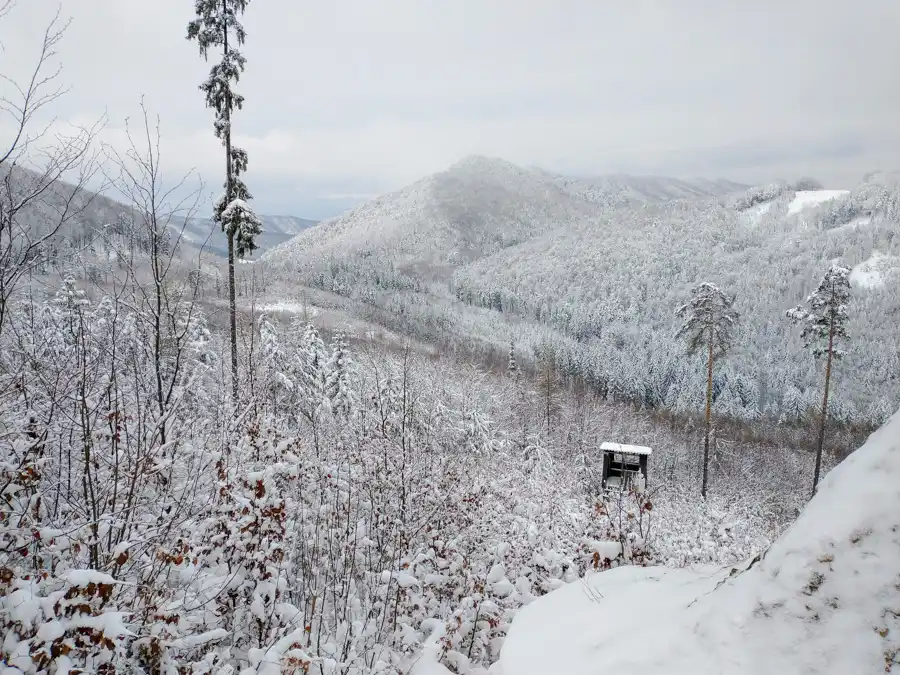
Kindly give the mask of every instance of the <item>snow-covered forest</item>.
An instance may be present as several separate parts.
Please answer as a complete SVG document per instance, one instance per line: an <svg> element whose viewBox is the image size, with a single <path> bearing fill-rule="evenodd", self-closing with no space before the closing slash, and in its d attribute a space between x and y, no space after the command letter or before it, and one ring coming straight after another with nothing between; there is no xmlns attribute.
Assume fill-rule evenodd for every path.
<svg viewBox="0 0 900 675"><path fill-rule="evenodd" d="M611 399L684 414L703 409L702 365L685 358L674 336L677 327L673 312L699 280L712 281L734 296L744 327L732 356L716 374L716 405L723 416L750 422L763 417L772 422L799 423L815 408L819 392L817 363L804 357L799 335L785 322L784 311L806 298L825 270L836 259L854 270L850 332L854 335L846 367L839 371L833 414L842 423L878 426L895 409L900 397L900 365L896 326L900 257L897 224L900 217L900 185L895 177L875 173L846 194L820 203L805 196L830 191L808 190L809 182L778 184L721 195L651 201L619 192L615 183L573 188L549 175L475 157L326 224L262 255L268 277L294 279L390 312L405 330L452 342L475 339L499 352L513 339L523 358L540 359L550 352L560 374L579 377Z"/></svg>
<svg viewBox="0 0 900 675"><path fill-rule="evenodd" d="M572 178L476 156L326 222L255 214L246 172L252 158L231 140L241 121L245 0L197 0L186 31L211 69L198 94L210 110L209 134L222 143L222 195L210 204L196 176L170 174L164 158L166 110L133 116L123 148L104 143L99 122L56 135L34 122L62 96L56 62L67 24L59 18L48 27L33 75L2 100L18 132L0 143L0 667L1 675L128 674L502 675L501 651L518 611L553 591L624 566L719 570L761 559L807 505L815 473L825 475L889 417L899 403L900 180L874 173L849 191L827 191L811 179L752 187L729 182L628 177ZM604 440L652 448L648 471L617 490L604 486Z"/></svg>

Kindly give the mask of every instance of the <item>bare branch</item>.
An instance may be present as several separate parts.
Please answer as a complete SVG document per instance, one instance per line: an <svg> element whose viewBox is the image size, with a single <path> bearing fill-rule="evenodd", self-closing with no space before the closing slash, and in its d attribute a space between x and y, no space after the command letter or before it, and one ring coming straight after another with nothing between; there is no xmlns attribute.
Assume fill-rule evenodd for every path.
<svg viewBox="0 0 900 675"><path fill-rule="evenodd" d="M13 118L13 137L8 146L0 150L0 333L3 329L9 302L21 279L35 268L43 247L61 231L89 208L97 193L86 190L98 173L98 156L90 151L105 122L105 116L88 126L73 125L67 130L59 130L55 120L37 125L38 115L67 91L56 83L62 68L50 66L57 56L56 49L70 23L61 19L59 8L43 32L38 60L25 83L21 84L4 75L0 76L18 95L17 99L0 97L0 110ZM13 7L12 0L0 3L0 19Z"/></svg>
<svg viewBox="0 0 900 675"><path fill-rule="evenodd" d="M43 136L41 134L30 137L27 132L33 117L68 91L66 87L54 85L62 69L61 64L49 72L50 63L57 55L56 48L72 20L61 21L61 6L44 31L39 57L25 85L21 85L5 75L0 74L0 78L15 89L21 100L13 101L6 97L0 97L0 111L5 112L13 118L15 131L12 141L5 151L0 150L0 166L7 162L20 150L23 143L27 146ZM0 19L12 8L11 0L8 0L0 9Z"/></svg>

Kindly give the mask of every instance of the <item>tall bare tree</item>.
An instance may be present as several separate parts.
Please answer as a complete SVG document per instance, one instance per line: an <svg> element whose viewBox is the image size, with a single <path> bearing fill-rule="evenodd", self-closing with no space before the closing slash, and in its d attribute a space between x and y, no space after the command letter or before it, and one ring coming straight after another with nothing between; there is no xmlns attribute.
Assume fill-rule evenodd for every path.
<svg viewBox="0 0 900 675"><path fill-rule="evenodd" d="M0 116L5 117L12 130L9 142L0 145L0 333L7 319L11 298L22 279L41 263L40 252L54 237L88 207L93 195L84 188L97 172L96 156L91 153L92 144L103 124L103 119L88 127L77 126L62 130L44 117L48 110L67 90L58 83L61 68L57 62L57 49L68 25L57 12L44 30L35 64L19 79L0 71ZM0 3L0 21L15 8L12 0ZM13 59L20 60L22 55L14 54Z"/></svg>
<svg viewBox="0 0 900 675"><path fill-rule="evenodd" d="M823 278L818 287L806 300L807 308L799 306L787 312L787 316L796 323L803 325L802 337L815 358L826 357L825 379L816 452L816 458L812 490L812 497L816 492L820 475L828 408L829 392L833 360L843 357L843 351L837 347L837 342L850 339L846 328L847 320L847 308L850 299L849 268L833 264Z"/></svg>
<svg viewBox="0 0 900 675"><path fill-rule="evenodd" d="M206 105L215 111L214 133L221 141L225 149L225 170L224 195L215 203L214 220L220 224L227 237L228 253L229 313L231 341L232 398L238 399L238 362L235 278L235 255L242 258L256 248L255 237L262 232L261 222L247 203L252 197L240 176L248 167L247 151L232 145L232 113L243 106L244 98L233 89L245 67L246 60L238 49L245 41L246 33L238 18L245 10L250 0L195 0L196 18L188 23L187 39L197 41L201 56L208 60L210 48L221 48L221 60L212 66L208 79L199 86L205 95Z"/></svg>
<svg viewBox="0 0 900 675"><path fill-rule="evenodd" d="M692 301L676 309L676 315L683 318L684 322L676 336L686 340L688 353L692 355L704 350L707 356L707 386L705 412L705 429L701 495L705 498L707 494L708 482L709 449L711 429L711 415L713 392L713 375L714 361L718 358L724 357L730 348L734 337L733 332L739 318L737 312L733 309L734 297L729 298L714 284L704 282L692 288Z"/></svg>

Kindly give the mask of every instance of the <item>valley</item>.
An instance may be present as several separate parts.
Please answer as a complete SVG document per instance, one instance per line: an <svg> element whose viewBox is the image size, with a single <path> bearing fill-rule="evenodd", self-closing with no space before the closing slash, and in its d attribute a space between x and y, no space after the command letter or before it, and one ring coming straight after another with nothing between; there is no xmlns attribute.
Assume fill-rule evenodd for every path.
<svg viewBox="0 0 900 675"><path fill-rule="evenodd" d="M890 63L891 36L852 43L861 9L773 17L755 6L697 7L488 4L301 5L280 1L202 0L187 5L65 1L45 19L42 2L0 2L0 675L711 675L891 673L900 667L898 439L900 391L900 172L860 170L894 154L888 86L868 79L872 63ZM862 55L826 65L835 34ZM897 23L877 17L860 23L870 31ZM65 33L79 36L64 60Z"/></svg>

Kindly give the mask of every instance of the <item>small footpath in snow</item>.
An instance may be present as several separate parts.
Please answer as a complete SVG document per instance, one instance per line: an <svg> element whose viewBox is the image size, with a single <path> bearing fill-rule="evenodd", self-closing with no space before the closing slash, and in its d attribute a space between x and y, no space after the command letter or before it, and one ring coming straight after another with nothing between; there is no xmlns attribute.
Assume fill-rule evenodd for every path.
<svg viewBox="0 0 900 675"><path fill-rule="evenodd" d="M830 472L795 524L760 557L730 568L682 570L624 567L596 574L561 588L521 609L504 644L498 671L503 675L600 675L634 673L645 675L758 675L765 672L783 675L849 675L900 671L900 411L851 456Z"/></svg>

